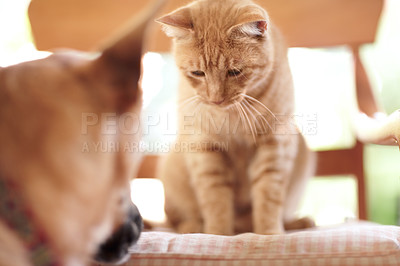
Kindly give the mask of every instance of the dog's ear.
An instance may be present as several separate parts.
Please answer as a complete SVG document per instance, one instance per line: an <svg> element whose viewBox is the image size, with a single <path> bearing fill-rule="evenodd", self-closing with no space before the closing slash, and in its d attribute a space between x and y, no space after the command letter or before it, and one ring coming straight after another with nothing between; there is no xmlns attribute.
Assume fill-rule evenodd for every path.
<svg viewBox="0 0 400 266"><path fill-rule="evenodd" d="M122 108L127 104L132 104L138 89L138 84L141 72L142 46L148 23L153 20L154 17L163 5L166 0L154 0L145 10L128 22L126 26L105 42L100 48L101 54L94 62L94 66L96 70L96 74L99 79L107 79L113 84L117 86L116 91L120 95L116 95L118 100L117 104Z"/></svg>
<svg viewBox="0 0 400 266"><path fill-rule="evenodd" d="M143 40L148 23L153 20L156 14L164 4L166 0L155 0L143 11L141 11L139 15L134 17L118 32L103 44L101 50L103 51L102 56L105 57L110 58L128 66L137 67L137 64L140 63L141 55L140 53L142 48Z"/></svg>

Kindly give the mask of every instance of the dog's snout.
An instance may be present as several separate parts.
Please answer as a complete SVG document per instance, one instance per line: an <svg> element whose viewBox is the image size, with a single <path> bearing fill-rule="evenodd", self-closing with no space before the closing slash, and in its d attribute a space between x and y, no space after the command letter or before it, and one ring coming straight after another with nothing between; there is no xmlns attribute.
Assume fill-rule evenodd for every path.
<svg viewBox="0 0 400 266"><path fill-rule="evenodd" d="M128 213L127 218L123 224L119 227L117 231L113 233L111 237L104 243L100 246L98 251L95 256L95 260L99 262L117 264L123 263L129 259L129 248L135 244L138 240L143 229L143 221L141 216L137 207L132 203L129 209Z"/></svg>
<svg viewBox="0 0 400 266"><path fill-rule="evenodd" d="M138 209L136 205L132 204L129 210L129 218L128 220L132 222L133 221L140 230L140 232L143 228L143 220Z"/></svg>

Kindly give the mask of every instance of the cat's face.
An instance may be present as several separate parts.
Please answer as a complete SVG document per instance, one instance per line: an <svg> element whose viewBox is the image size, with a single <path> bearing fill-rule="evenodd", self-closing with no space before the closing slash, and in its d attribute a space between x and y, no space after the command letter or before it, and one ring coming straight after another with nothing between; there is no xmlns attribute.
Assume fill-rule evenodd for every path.
<svg viewBox="0 0 400 266"><path fill-rule="evenodd" d="M265 70L270 63L267 28L267 22L268 18L264 10L253 4L240 2L228 7L226 1L197 1L158 20L164 24L164 29L168 35L173 37L176 63L183 75L191 85L202 102L223 107L233 104L242 100L244 94L252 90L261 80L265 80ZM216 12L221 13L215 16Z"/></svg>
<svg viewBox="0 0 400 266"><path fill-rule="evenodd" d="M202 102L213 105L226 106L241 100L245 94L255 86L261 75L267 57L262 50L264 41L260 40L251 44L238 43L231 47L215 48L203 46L198 46L195 44L177 44L176 62L183 75L189 82Z"/></svg>

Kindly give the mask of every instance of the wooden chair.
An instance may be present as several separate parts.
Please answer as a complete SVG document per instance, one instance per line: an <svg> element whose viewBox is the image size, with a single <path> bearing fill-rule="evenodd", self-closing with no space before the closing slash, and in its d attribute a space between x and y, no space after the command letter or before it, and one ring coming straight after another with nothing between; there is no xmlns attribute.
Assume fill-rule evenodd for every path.
<svg viewBox="0 0 400 266"><path fill-rule="evenodd" d="M383 0L261 0L256 1L267 9L273 21L278 25L285 36L289 45L293 47L323 47L341 45L347 45L351 47L354 60L357 99L359 112L359 116L354 119L354 123L357 140L353 148L318 152L319 160L317 176L336 175L352 175L356 177L358 186L359 219L367 219L366 188L363 163L363 151L364 143L372 143L396 145L400 138L400 109L392 114L377 120L376 113L384 113L376 102L365 70L359 55L359 47L364 44L373 42L383 5ZM29 9L29 16L36 45L39 50L48 50L61 47L65 47L83 50L94 50L111 35L134 15L139 13L147 4L147 0L40 0L32 0ZM159 24L149 25L149 34L147 40L147 50L159 52L169 51L170 42L160 30ZM145 157L137 177L153 178L159 157L155 154ZM168 0L160 15L171 11L188 2L181 0Z"/></svg>

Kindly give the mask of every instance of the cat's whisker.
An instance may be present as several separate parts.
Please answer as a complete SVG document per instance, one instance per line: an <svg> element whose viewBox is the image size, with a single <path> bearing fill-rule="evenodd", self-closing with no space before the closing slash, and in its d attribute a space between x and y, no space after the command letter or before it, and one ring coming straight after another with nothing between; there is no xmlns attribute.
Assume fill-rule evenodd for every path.
<svg viewBox="0 0 400 266"><path fill-rule="evenodd" d="M229 111L234 108L234 105L236 104L231 104L233 105L229 105L225 108Z"/></svg>
<svg viewBox="0 0 400 266"><path fill-rule="evenodd" d="M178 106L180 109L184 110L188 107L196 103L200 102L199 97L197 96L193 96L195 97L192 97L186 100Z"/></svg>
<svg viewBox="0 0 400 266"><path fill-rule="evenodd" d="M239 106L241 110L242 110L247 122L250 129L251 133L253 137L254 142L256 142L256 132L255 132L251 122L247 114L247 113L241 103L239 103Z"/></svg>
<svg viewBox="0 0 400 266"><path fill-rule="evenodd" d="M258 125L259 126L260 126L259 122L258 122L256 117L253 112L247 105L245 101L241 102L243 103L242 105L248 115L252 117L249 117L254 121L252 121L253 123L252 124L255 128L256 130Z"/></svg>
<svg viewBox="0 0 400 266"><path fill-rule="evenodd" d="M226 109L228 112L229 114L232 110L237 112L236 108L235 107L236 103L235 102L232 104L227 106Z"/></svg>
<svg viewBox="0 0 400 266"><path fill-rule="evenodd" d="M178 107L183 107L190 103L191 103L195 100L198 100L199 96L197 95L195 95L186 99L182 102L178 104Z"/></svg>
<svg viewBox="0 0 400 266"><path fill-rule="evenodd" d="M192 104L197 101L197 97L192 97L188 99L187 99L183 102L179 104L178 103L178 108L186 108L187 106Z"/></svg>
<svg viewBox="0 0 400 266"><path fill-rule="evenodd" d="M263 118L260 112L257 113L258 109L257 111L252 105L248 103L246 99L244 99L243 104L244 108L245 106L246 108L253 118L256 124L256 129L258 125L258 127L263 129L264 131L262 132L267 132L267 128L266 128L264 120L259 121L258 116L260 116ZM255 113L256 111L257 115Z"/></svg>
<svg viewBox="0 0 400 266"><path fill-rule="evenodd" d="M241 111L238 106L239 105L241 104L239 102L235 102L237 103L234 103L235 109L236 107L237 112L239 115L239 121L241 122L243 129L246 129L247 127L245 123L245 119Z"/></svg>
<svg viewBox="0 0 400 266"><path fill-rule="evenodd" d="M201 111L203 106L203 102L202 102L199 100L197 100L197 104L193 111L193 114L196 114L199 109Z"/></svg>
<svg viewBox="0 0 400 266"><path fill-rule="evenodd" d="M245 75L242 73L242 75L248 82L249 80L249 78Z"/></svg>
<svg viewBox="0 0 400 266"><path fill-rule="evenodd" d="M192 96L188 98L187 98L180 103L179 102L179 106L185 104L185 103L198 97L198 95L193 95L195 96Z"/></svg>
<svg viewBox="0 0 400 266"><path fill-rule="evenodd" d="M238 103L238 110L241 117L242 124L244 129L246 130L245 133L250 131L251 135L252 133L253 139L255 139L251 125L246 117L246 115L244 110L240 103Z"/></svg>
<svg viewBox="0 0 400 266"><path fill-rule="evenodd" d="M247 75L244 75L242 71L239 69L234 67L233 69L240 71L242 76L248 81L249 79L245 76ZM236 76L236 75L235 74L235 76Z"/></svg>
<svg viewBox="0 0 400 266"><path fill-rule="evenodd" d="M263 124L263 127L266 133L267 130L268 129L266 129L264 124L265 124L269 127L271 131L273 131L272 127L266 118L261 113L259 110L249 103L247 99L244 99L244 103L247 103L248 107L254 110L262 120L265 123L261 123Z"/></svg>
<svg viewBox="0 0 400 266"><path fill-rule="evenodd" d="M238 79L236 74L234 74L236 80L238 83Z"/></svg>
<svg viewBox="0 0 400 266"><path fill-rule="evenodd" d="M193 108L197 109L196 108L199 104L201 102L196 101L195 100L192 104L188 105L183 108L181 108L181 111L187 113L193 113L193 114L195 113L193 109Z"/></svg>
<svg viewBox="0 0 400 266"><path fill-rule="evenodd" d="M238 83L238 79L236 73L234 73L235 78ZM239 69L234 67L233 69L239 71L241 71Z"/></svg>
<svg viewBox="0 0 400 266"><path fill-rule="evenodd" d="M270 113L274 118L275 120L279 121L273 112L266 106L258 100L253 97L246 94L242 94L243 97L254 102L258 104L264 109Z"/></svg>

